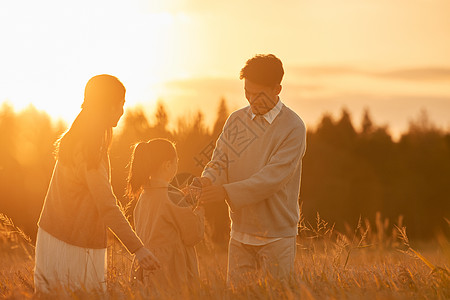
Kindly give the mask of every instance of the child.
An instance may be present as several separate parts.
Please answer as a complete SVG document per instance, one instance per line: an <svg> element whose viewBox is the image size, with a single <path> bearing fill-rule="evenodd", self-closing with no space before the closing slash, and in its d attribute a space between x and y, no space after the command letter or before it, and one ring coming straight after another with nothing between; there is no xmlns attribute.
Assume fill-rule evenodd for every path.
<svg viewBox="0 0 450 300"><path fill-rule="evenodd" d="M199 272L196 252L194 246L203 239L204 231L204 208L190 206L186 200L183 193L169 184L177 172L178 158L174 144L168 140L159 138L137 144L134 149L131 159L128 180L128 195L138 199L134 212L135 230L142 241L157 257L162 267L155 271L148 271L141 268L136 269L133 263L132 276L146 284L159 289L170 288L180 289L199 282Z"/></svg>

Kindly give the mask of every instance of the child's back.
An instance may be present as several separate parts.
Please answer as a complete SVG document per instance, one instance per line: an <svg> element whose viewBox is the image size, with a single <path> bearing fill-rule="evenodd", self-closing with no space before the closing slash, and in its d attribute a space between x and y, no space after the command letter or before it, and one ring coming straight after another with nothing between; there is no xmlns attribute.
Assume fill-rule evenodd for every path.
<svg viewBox="0 0 450 300"><path fill-rule="evenodd" d="M150 249L160 261L162 268L156 271L141 271L133 275L145 283L153 286L162 288L171 287L179 289L184 286L198 282L199 276L197 257L194 245L203 240L204 230L204 215L199 211L193 211L191 207L184 201L181 191L171 188L158 188L146 187L143 191L139 198L138 202L134 211L134 219L136 232L146 247Z"/></svg>

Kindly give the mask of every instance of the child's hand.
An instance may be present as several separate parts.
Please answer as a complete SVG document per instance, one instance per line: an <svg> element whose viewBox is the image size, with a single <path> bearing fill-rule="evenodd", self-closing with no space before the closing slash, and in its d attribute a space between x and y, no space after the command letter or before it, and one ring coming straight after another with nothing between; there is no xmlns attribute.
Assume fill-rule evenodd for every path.
<svg viewBox="0 0 450 300"><path fill-rule="evenodd" d="M209 178L205 177L200 177L200 180L203 187L211 186L212 184L211 180Z"/></svg>

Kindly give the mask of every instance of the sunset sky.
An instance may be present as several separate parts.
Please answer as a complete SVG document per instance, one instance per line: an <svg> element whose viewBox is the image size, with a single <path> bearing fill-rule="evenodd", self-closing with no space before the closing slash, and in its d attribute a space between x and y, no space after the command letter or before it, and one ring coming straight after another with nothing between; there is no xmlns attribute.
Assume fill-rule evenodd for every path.
<svg viewBox="0 0 450 300"><path fill-rule="evenodd" d="M239 72L247 59L258 53L272 53L282 59L286 70L281 97L284 103L294 109L310 126L314 126L325 111L337 116L342 107L347 107L358 123L364 108L369 108L376 124L389 124L394 135L407 128L408 121L417 117L422 109L426 109L433 121L445 129L450 129L450 0L287 0L279 1L253 0L241 1L173 0L163 1L123 0L94 1L90 0L66 1L2 1L0 5L0 102L9 101L18 111L31 103L39 109L47 111L52 117L61 117L70 123L78 112L82 101L84 85L92 75L107 73L117 76L127 87L127 108L140 103L151 116L158 100L164 101L172 119L202 110L208 125L214 120L219 99L224 96L232 108L239 108L247 104L243 94L243 82L239 80Z"/></svg>

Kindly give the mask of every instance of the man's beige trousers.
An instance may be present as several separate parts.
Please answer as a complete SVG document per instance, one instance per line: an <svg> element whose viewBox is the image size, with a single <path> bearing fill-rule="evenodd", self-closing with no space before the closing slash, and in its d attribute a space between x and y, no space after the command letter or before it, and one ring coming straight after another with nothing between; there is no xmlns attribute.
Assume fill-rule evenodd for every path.
<svg viewBox="0 0 450 300"><path fill-rule="evenodd" d="M294 266L294 262L296 251L296 237L287 237L267 244L259 246L244 244L230 237L228 256L228 260L227 283L232 286L237 286L248 283L251 280L267 276L271 279L282 280L286 278L292 273Z"/></svg>

